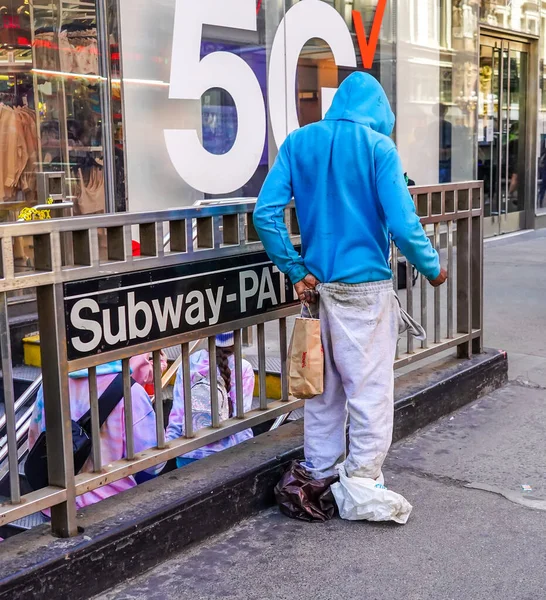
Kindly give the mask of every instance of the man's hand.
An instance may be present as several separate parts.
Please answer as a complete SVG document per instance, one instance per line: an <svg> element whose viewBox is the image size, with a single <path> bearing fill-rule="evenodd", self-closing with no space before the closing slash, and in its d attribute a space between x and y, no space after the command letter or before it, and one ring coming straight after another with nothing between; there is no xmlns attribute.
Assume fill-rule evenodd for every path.
<svg viewBox="0 0 546 600"><path fill-rule="evenodd" d="M302 302L306 302L312 304L316 302L317 298L317 294L315 289L319 282L312 274L308 274L304 279L296 283L294 286L299 299Z"/></svg>
<svg viewBox="0 0 546 600"><path fill-rule="evenodd" d="M448 276L446 269L442 268L441 269L440 273L437 278L433 280L429 280L430 284L434 287L438 287L440 286L447 280Z"/></svg>

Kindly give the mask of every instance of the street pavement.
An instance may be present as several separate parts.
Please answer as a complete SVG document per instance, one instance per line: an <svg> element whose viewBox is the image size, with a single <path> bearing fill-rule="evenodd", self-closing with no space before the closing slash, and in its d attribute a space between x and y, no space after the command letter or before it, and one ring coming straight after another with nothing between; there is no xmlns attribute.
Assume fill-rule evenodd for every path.
<svg viewBox="0 0 546 600"><path fill-rule="evenodd" d="M499 237L485 242L485 269L484 296L485 318L485 341L487 346L507 350L509 354L510 379L515 379L519 377L546 387L546 229L504 239Z"/></svg>
<svg viewBox="0 0 546 600"><path fill-rule="evenodd" d="M486 344L509 351L511 384L443 419L394 446L385 469L387 487L403 494L415 507L407 526L334 520L324 524L309 524L288 520L273 508L203 543L101 596L105 600L166 600L183 598L200 599L296 600L347 599L388 600L532 600L546 598L546 450L545 438L546 408L546 281L545 274L546 232L487 242L485 281ZM523 491L522 485L530 486L531 491Z"/></svg>

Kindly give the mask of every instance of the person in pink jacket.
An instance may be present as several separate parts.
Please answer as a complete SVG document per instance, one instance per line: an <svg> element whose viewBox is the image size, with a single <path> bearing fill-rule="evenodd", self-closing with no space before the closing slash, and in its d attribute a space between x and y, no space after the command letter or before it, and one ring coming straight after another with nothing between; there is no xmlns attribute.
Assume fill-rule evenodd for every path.
<svg viewBox="0 0 546 600"><path fill-rule="evenodd" d="M148 355L140 355L130 359L132 377L135 382L131 389L133 420L134 452L138 453L157 445L155 412L151 401L143 386L152 380L152 366ZM119 402L101 428L100 434L102 464L106 465L126 457L125 414L124 402L121 397ZM69 374L69 386L71 417L76 422L90 409L88 371L86 369ZM136 486L135 477L129 476L113 482L77 497L76 502L78 510ZM40 386L29 430L29 449L33 447L42 431L46 429L43 390ZM97 366L97 385L99 398L122 369L121 360ZM81 472L93 472L92 456L88 458ZM151 475L157 475L165 465L160 464L145 471Z"/></svg>
<svg viewBox="0 0 546 600"><path fill-rule="evenodd" d="M216 363L218 376L223 381L228 396L231 409L229 416L233 416L235 412L236 400L234 346L234 332L230 332L216 336L216 355L214 359ZM252 429L247 429L188 453L176 459L177 466L181 467L190 463L238 444L253 437ZM184 390L182 368L178 370L174 388L174 399L166 434L167 441L179 438L184 435ZM191 354L190 359L190 375L192 387L200 378L209 378L209 366L210 358L207 350L202 350ZM252 409L252 405L255 382L254 370L248 361L242 360L242 380L244 411L248 412ZM208 410L210 414L210 401Z"/></svg>

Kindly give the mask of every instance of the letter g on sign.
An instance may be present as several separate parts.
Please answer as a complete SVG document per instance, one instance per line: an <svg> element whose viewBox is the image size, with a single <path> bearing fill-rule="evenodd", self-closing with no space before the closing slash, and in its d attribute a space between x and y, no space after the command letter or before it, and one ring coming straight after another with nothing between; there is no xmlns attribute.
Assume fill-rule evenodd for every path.
<svg viewBox="0 0 546 600"><path fill-rule="evenodd" d="M298 62L302 49L308 41L314 38L321 38L330 46L337 66L356 68L357 62L352 37L343 18L332 6L321 0L301 0L287 12L278 29L272 46L269 70L269 101L271 125L277 147L281 146L288 134L300 127L297 111L296 98L296 82ZM325 114L331 103L335 91L330 88L322 88L322 113Z"/></svg>

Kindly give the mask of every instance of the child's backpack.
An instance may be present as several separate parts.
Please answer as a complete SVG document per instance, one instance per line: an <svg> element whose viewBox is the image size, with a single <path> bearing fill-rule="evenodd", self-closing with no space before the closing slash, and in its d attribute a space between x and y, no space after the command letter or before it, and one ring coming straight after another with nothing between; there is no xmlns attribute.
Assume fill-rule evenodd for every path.
<svg viewBox="0 0 546 600"><path fill-rule="evenodd" d="M202 376L195 381L191 388L192 416L193 428L194 432L212 425L211 406L211 384L208 377ZM227 392L224 381L222 377L218 377L217 382L218 403L219 407L220 421L224 421L232 416L232 410L230 410L231 401Z"/></svg>

